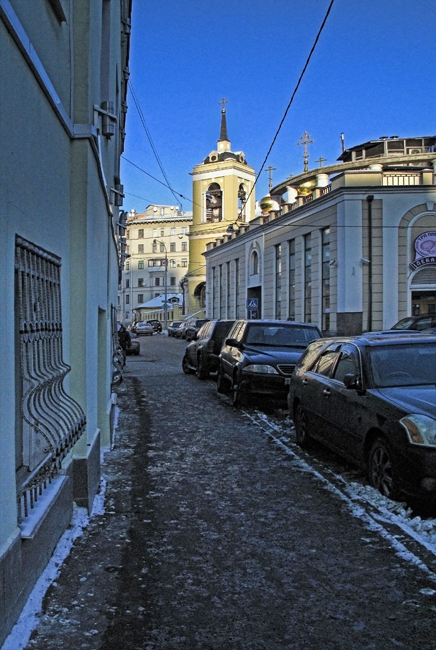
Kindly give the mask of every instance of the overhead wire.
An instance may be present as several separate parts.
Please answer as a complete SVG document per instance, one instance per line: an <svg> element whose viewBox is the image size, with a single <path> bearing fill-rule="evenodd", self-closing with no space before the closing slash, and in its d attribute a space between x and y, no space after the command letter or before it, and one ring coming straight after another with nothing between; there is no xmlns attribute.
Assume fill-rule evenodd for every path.
<svg viewBox="0 0 436 650"><path fill-rule="evenodd" d="M266 163L289 111L290 108L307 69L312 56L318 43L319 39L324 28L334 3L334 0L331 1L325 15L322 23L306 61L303 69L298 80L280 123L260 169L256 176L255 180L252 187L241 208L242 211L249 199L254 189Z"/></svg>
<svg viewBox="0 0 436 650"><path fill-rule="evenodd" d="M174 191L171 185L164 168L157 151L155 146L150 132L145 120L142 110L138 101L131 82L129 79L129 88L140 119L146 134L152 150L161 171L163 176L165 179L168 187L176 200L180 205L181 209L183 207L177 197L183 196Z"/></svg>

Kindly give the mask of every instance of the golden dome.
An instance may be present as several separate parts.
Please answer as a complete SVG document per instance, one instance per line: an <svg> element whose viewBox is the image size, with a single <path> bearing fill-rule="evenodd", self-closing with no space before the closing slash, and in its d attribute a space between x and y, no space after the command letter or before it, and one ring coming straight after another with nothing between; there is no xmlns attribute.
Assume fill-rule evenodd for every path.
<svg viewBox="0 0 436 650"><path fill-rule="evenodd" d="M270 195L267 195L260 200L259 205L262 211L262 213L268 213L272 211L279 211L280 209L278 203L273 199L272 199Z"/></svg>

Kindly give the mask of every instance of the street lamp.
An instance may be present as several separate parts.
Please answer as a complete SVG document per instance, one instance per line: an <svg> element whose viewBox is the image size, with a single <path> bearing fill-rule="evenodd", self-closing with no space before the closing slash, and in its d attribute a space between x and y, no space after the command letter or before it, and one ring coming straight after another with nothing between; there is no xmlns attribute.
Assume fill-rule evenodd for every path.
<svg viewBox="0 0 436 650"><path fill-rule="evenodd" d="M167 295L167 273L168 263L167 250L166 246L164 242L160 240L154 239L152 244L159 244L164 247L165 255L164 279L164 330L167 331L168 312Z"/></svg>

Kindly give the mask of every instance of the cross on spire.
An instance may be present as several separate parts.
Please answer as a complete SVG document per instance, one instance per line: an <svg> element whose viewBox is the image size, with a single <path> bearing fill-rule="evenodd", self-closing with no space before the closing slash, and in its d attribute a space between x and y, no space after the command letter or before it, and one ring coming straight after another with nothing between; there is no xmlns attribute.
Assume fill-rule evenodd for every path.
<svg viewBox="0 0 436 650"><path fill-rule="evenodd" d="M275 168L270 165L270 166L264 171L269 173L269 190L273 189L272 188L272 171L276 170L276 168Z"/></svg>
<svg viewBox="0 0 436 650"><path fill-rule="evenodd" d="M219 103L218 101L219 105L222 105L222 111L220 112L224 113L226 112L225 105L226 104L228 103L228 100L224 98L223 97Z"/></svg>
<svg viewBox="0 0 436 650"><path fill-rule="evenodd" d="M312 144L316 141L309 139L312 137L305 131L301 137L301 141L297 143L298 146L302 146L304 147L303 151L304 163L304 171L308 171L308 160L309 156L308 149L308 144Z"/></svg>

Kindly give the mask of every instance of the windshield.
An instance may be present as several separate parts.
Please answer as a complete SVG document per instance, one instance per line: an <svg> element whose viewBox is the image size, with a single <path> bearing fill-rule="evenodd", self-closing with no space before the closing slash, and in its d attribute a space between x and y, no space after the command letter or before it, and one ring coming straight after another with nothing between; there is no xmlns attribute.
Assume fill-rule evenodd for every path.
<svg viewBox="0 0 436 650"><path fill-rule="evenodd" d="M373 376L375 386L381 388L403 386L436 385L436 344L430 343L405 344L380 347L369 349Z"/></svg>
<svg viewBox="0 0 436 650"><path fill-rule="evenodd" d="M256 324L249 327L246 340L246 344L257 346L282 347L301 347L305 348L309 343L319 337L316 329L302 326L279 326Z"/></svg>

